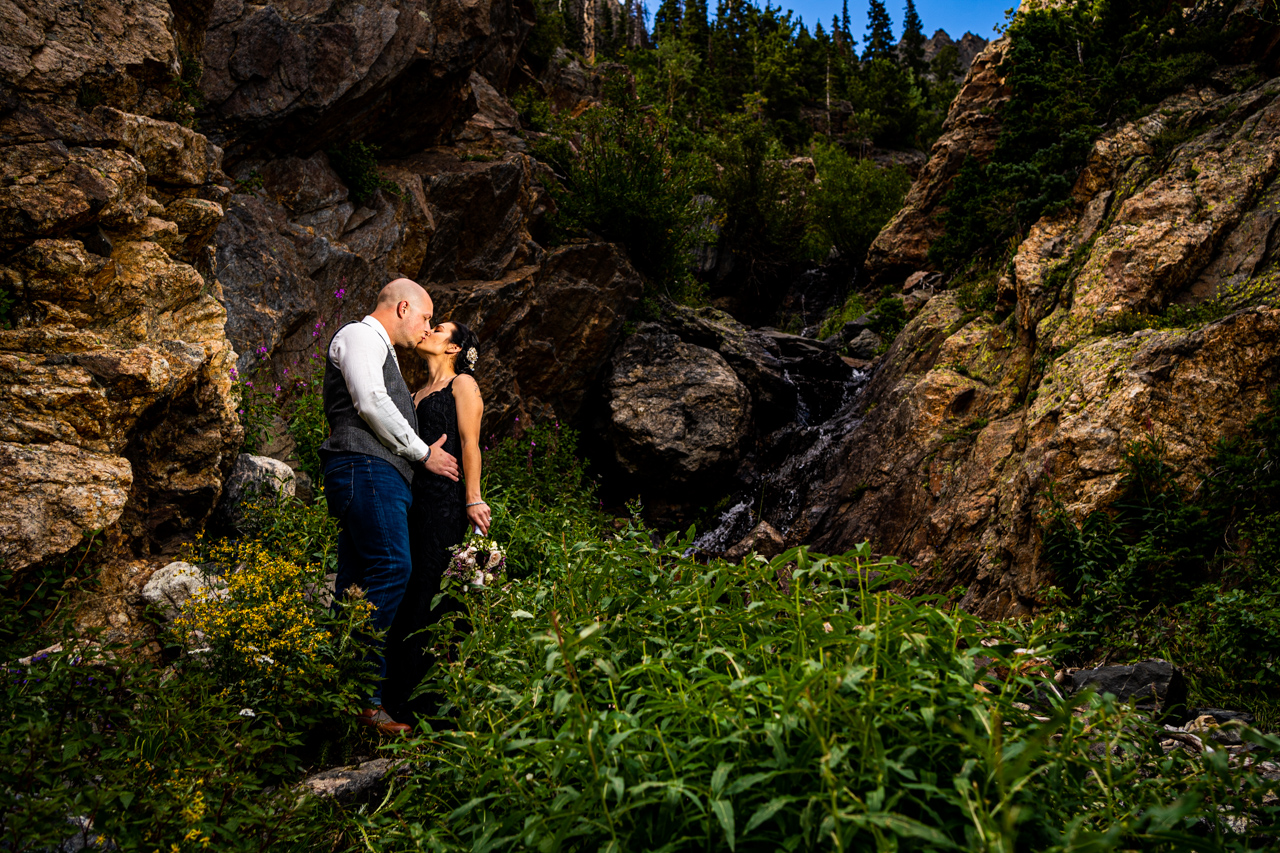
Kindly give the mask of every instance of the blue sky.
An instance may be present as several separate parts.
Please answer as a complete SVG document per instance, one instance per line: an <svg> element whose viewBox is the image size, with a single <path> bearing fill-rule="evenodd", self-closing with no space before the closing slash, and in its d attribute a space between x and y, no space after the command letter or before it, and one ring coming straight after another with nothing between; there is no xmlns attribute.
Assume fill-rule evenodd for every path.
<svg viewBox="0 0 1280 853"><path fill-rule="evenodd" d="M969 31L990 40L994 37L993 26L1005 22L1005 10L1017 6L1018 0L916 0L917 10L923 22L925 36L931 36L936 29L944 29L954 38L959 38L964 32ZM828 29L833 15L839 15L842 8L842 0L771 0L772 4L791 10L802 17L810 31L820 19ZM861 42L867 19L867 0L849 0L849 10L852 30ZM900 37L905 0L884 0L893 22L895 35ZM661 0L645 0L651 12L659 6ZM709 0L708 5L714 14L715 0ZM764 0L755 0L762 5Z"/></svg>

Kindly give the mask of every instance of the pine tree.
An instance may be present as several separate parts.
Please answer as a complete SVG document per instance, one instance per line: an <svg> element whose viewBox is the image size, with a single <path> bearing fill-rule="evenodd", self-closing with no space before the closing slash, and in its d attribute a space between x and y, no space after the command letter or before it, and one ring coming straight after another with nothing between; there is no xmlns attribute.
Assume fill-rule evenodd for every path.
<svg viewBox="0 0 1280 853"><path fill-rule="evenodd" d="M841 17L840 21L841 25L841 30L847 42L851 40L851 20L848 8L848 0L843 0Z"/></svg>
<svg viewBox="0 0 1280 853"><path fill-rule="evenodd" d="M894 41L892 31L892 23L883 0L869 0L867 35L865 42L866 48L862 57L864 61L876 59L892 59L894 50Z"/></svg>
<svg viewBox="0 0 1280 853"><path fill-rule="evenodd" d="M653 20L652 41L658 45L668 38L673 39L679 38L681 34L682 12L680 0L663 0L654 16Z"/></svg>
<svg viewBox="0 0 1280 853"><path fill-rule="evenodd" d="M910 69L914 76L918 79L923 76L926 70L926 64L924 58L924 47L926 39L923 32L923 25L915 6L914 0L906 0L904 16L904 29L901 44L902 49L899 60Z"/></svg>
<svg viewBox="0 0 1280 853"><path fill-rule="evenodd" d="M707 0L686 0L682 25L682 37L692 47L699 57L705 60L708 54L710 33L708 18Z"/></svg>

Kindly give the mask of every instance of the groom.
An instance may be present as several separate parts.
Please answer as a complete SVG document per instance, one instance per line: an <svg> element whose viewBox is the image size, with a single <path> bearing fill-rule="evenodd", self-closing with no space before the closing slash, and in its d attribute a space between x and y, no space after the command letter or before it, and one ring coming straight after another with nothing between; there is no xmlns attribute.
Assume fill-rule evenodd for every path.
<svg viewBox="0 0 1280 853"><path fill-rule="evenodd" d="M430 472L458 480L457 460L442 449L446 435L429 447L419 436L411 394L401 373L394 346L413 348L428 334L434 305L425 290L413 281L402 278L390 282L381 290L376 309L361 321L343 326L332 338L327 354L322 400L331 434L322 446L325 492L329 513L339 521L338 562L335 596L340 603L349 587L357 585L374 606L373 625L384 632L391 626L412 571L407 515L412 499L410 484L415 463L422 463ZM369 654L380 674L371 707L360 713L357 721L389 733L404 733L409 727L392 719L381 707L382 682L386 672L385 658L378 649Z"/></svg>

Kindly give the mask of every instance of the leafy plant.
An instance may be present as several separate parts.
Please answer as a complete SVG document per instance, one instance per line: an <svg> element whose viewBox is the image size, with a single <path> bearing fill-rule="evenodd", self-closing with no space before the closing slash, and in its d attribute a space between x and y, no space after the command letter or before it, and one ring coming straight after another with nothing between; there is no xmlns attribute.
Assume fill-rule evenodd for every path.
<svg viewBox="0 0 1280 853"><path fill-rule="evenodd" d="M857 319L867 313L868 307L865 295L857 291L853 291L845 298L844 302L824 319L817 336L820 340L825 339L841 330L846 322Z"/></svg>
<svg viewBox="0 0 1280 853"><path fill-rule="evenodd" d="M834 246L844 262L855 265L861 264L872 241L893 215L900 209L912 179L900 165L885 169L869 161L852 158L842 149L829 144L817 143L814 148L814 157L819 183L811 192L811 214L813 222L827 246ZM824 247L817 255L825 258L826 252Z"/></svg>
<svg viewBox="0 0 1280 853"><path fill-rule="evenodd" d="M328 152L330 162L336 172L349 189L352 200L357 204L366 203L379 189L398 196L401 190L398 184L382 176L378 169L377 157L379 150L378 145L356 140Z"/></svg>
<svg viewBox="0 0 1280 853"><path fill-rule="evenodd" d="M1042 625L986 625L931 598L910 601L885 589L910 573L893 558L873 559L867 546L829 558L794 549L774 559L703 565L684 556L693 535L659 537L632 521L611 538L563 543L537 578L466 598L470 634L459 638L452 661L436 669L430 686L444 694L456 728L392 745L402 757L431 756L430 768L415 760L400 795L351 820L371 848L591 850L1008 849L1100 850L1203 845L1206 832L1217 849L1243 850L1275 828L1278 807L1265 799L1277 783L1229 768L1224 753L1165 756L1151 723L1109 699L1059 700L1037 658L1054 648ZM1280 749L1280 739L1248 731L1246 737L1269 755Z"/></svg>
<svg viewBox="0 0 1280 853"><path fill-rule="evenodd" d="M1110 511L1096 511L1077 523L1056 500L1047 514L1043 553L1068 599L1067 624L1075 636L1072 653L1087 658L1098 646L1118 655L1145 655L1157 648L1190 670L1202 701L1227 696L1267 719L1280 720L1280 706L1272 698L1280 687L1280 643L1270 627L1280 621L1280 586L1273 571L1280 535L1280 480L1274 461L1280 454L1280 392L1276 392L1244 435L1220 442L1211 472L1192 490L1183 489L1160 441L1151 435L1128 446L1121 497Z"/></svg>

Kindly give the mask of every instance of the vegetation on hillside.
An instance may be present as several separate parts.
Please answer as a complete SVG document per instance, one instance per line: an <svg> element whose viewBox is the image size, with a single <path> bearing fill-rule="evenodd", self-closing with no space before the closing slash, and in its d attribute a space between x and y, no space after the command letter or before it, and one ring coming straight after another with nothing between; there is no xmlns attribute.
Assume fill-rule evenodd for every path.
<svg viewBox="0 0 1280 853"><path fill-rule="evenodd" d="M898 57L891 42L891 21L881 5L870 23L874 36L860 55L847 14L827 31L821 23L813 28L768 3L762 8L743 0L722 1L711 19L705 2L666 2L656 13L648 46L623 36L634 31L634 21L601 35L597 58L613 59L626 67L604 66L604 106L574 118L554 115L527 92L515 97L530 129L553 134L534 147L559 175L557 225L563 235L594 234L622 243L655 289L686 303L723 295L737 299L745 319L766 323L801 266L833 259L848 270L860 265L875 234L899 208L910 181L903 169L879 167L864 157L875 146L926 150L936 137L956 87L957 61L953 51L928 68L919 51ZM559 5L543 3L529 49L536 60L548 63L558 47L581 48L581 34ZM915 44L923 45L920 20L909 3ZM716 261L700 266L698 250L710 244Z"/></svg>
<svg viewBox="0 0 1280 853"><path fill-rule="evenodd" d="M1235 39L1224 31L1226 4L1209 4L1195 15L1186 15L1180 5L1156 0L1075 0L1015 15L1009 28L1010 47L1000 70L1011 95L1000 114L1001 132L994 155L986 163L970 158L958 174L945 200L945 236L930 247L930 260L949 271L998 264L1037 219L1070 204L1069 193L1097 137L1107 129L1149 111L1160 99L1202 80L1225 59Z"/></svg>
<svg viewBox="0 0 1280 853"><path fill-rule="evenodd" d="M161 658L97 638L24 662L17 659L51 636L74 636L68 624L6 635L0 762L0 843L14 851L51 849L72 836L120 850L642 850L833 849L1248 850L1280 833L1276 783L1230 764L1224 751L1164 753L1161 726L1110 698L1059 696L1047 660L1070 649L1076 636L1053 633L1053 620L984 623L932 597L905 599L891 589L912 570L892 558L873 558L867 546L829 558L795 548L773 560L701 561L686 556L693 534L660 536L637 520L603 516L569 430L546 424L487 451L485 493L494 510L493 534L508 546L508 578L484 591L461 593L461 611L432 630L439 661L422 688L445 697L432 730L381 745L408 764L380 802L346 809L301 797L293 786L307 771L349 760L375 746L349 724L369 689L358 642L367 612L356 599L334 618L318 591L333 562L336 532L322 500L264 499L250 504L241 539L193 542L187 556L228 592L199 594L162 638ZM1258 760L1280 760L1280 738L1247 729L1240 732ZM1231 446L1232 460L1256 457L1252 438ZM1275 443L1269 420L1257 440Z"/></svg>
<svg viewBox="0 0 1280 853"><path fill-rule="evenodd" d="M1065 625L1071 636L1069 659L1086 663L1102 654L1123 659L1156 653L1183 666L1195 683L1199 702L1220 707L1246 707L1272 726L1280 724L1280 573L1280 410L1280 391L1276 391L1244 435L1221 440L1206 475L1191 489L1181 483L1161 441L1152 434L1128 447L1121 496L1112 507L1075 520L1058 502L1048 516L1043 550L1066 600Z"/></svg>

